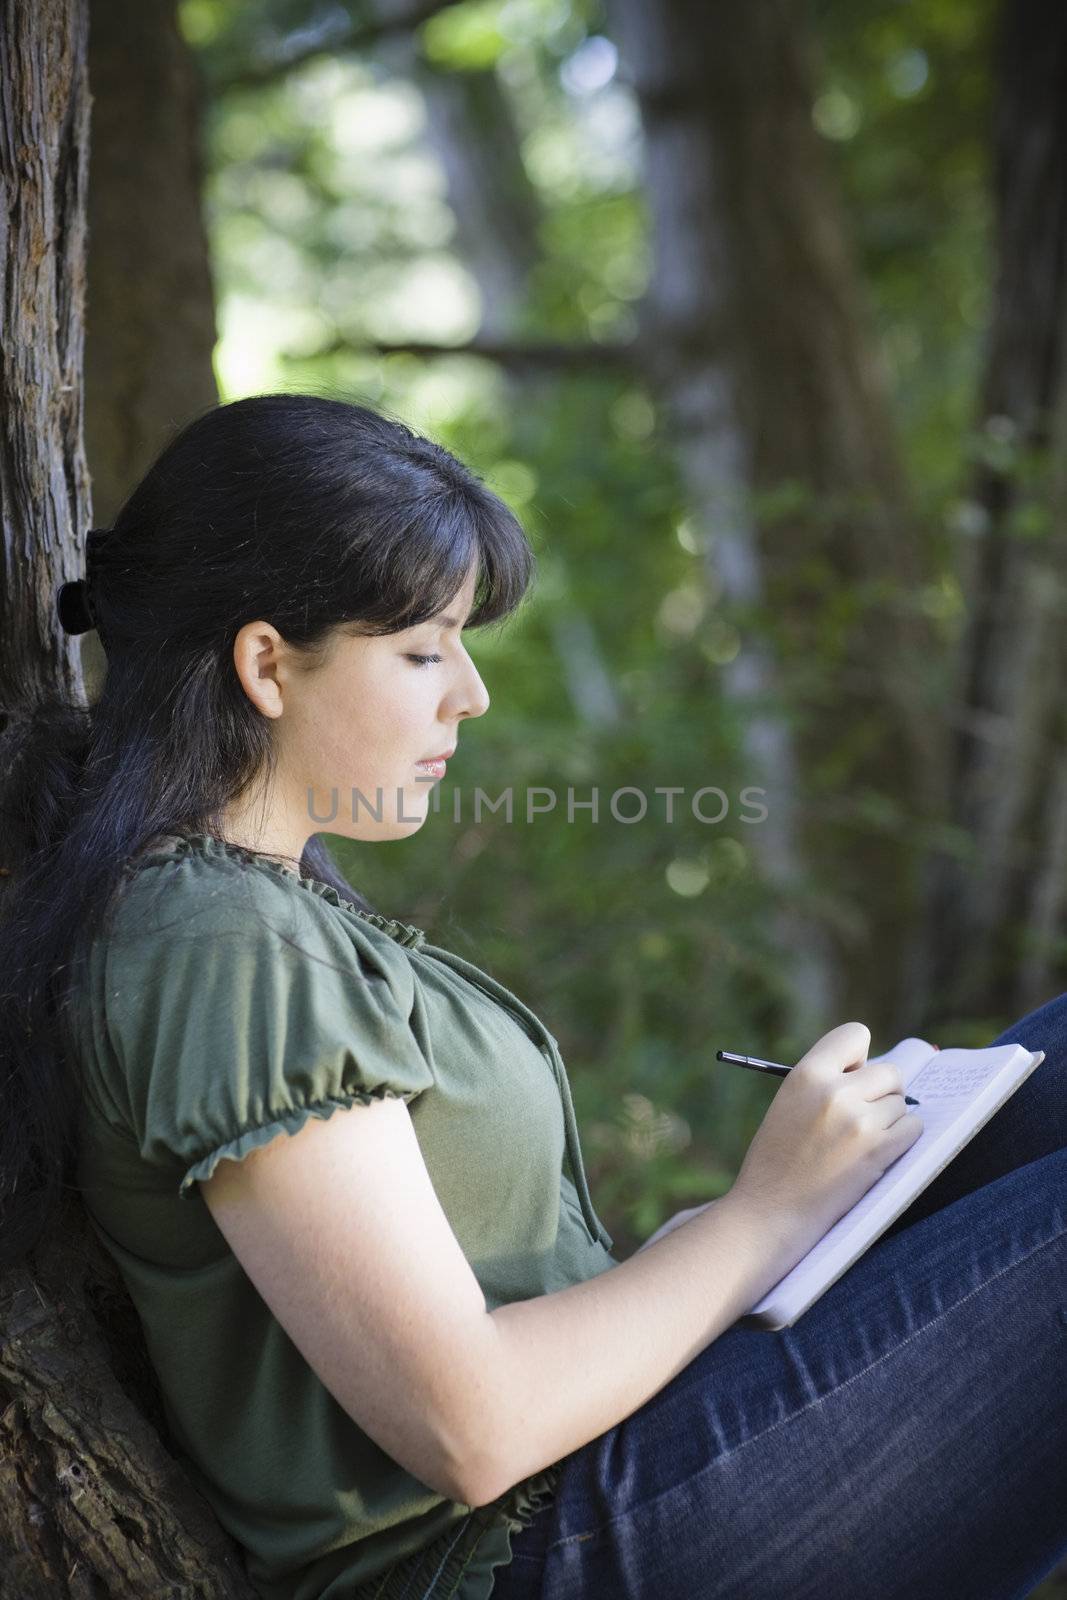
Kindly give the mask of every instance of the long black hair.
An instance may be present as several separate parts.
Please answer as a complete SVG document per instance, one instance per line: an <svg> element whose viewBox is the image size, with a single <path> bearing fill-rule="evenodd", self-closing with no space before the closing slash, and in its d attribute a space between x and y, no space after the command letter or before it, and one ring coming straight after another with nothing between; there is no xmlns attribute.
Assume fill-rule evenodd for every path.
<svg viewBox="0 0 1067 1600"><path fill-rule="evenodd" d="M517 518L480 478L441 446L390 417L351 401L310 394L273 392L213 406L184 426L161 452L107 529L94 540L92 600L108 669L93 706L51 697L14 708L3 731L0 939L0 1271L17 1262L39 1242L71 1182L76 1145L78 1097L69 1023L71 1000L94 934L106 923L133 854L158 835L204 833L217 837L223 808L252 782L270 782L276 767L270 724L245 695L232 661L235 635L248 620L269 620L312 672L326 657L337 628L382 635L413 627L444 609L476 564L478 576L469 630L496 622L518 607L533 576L536 560ZM299 863L300 873L324 881L362 909L374 909L342 875L321 840L311 838Z"/></svg>

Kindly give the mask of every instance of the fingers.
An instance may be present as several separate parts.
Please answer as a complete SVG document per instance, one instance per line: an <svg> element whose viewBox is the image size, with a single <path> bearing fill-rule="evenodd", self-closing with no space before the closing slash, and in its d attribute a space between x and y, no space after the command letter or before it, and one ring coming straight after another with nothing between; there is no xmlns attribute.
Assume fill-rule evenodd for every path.
<svg viewBox="0 0 1067 1600"><path fill-rule="evenodd" d="M861 1097L868 1101L877 1100L887 1095L902 1097L904 1092L903 1076L899 1067L889 1062L868 1062L849 1075Z"/></svg>
<svg viewBox="0 0 1067 1600"><path fill-rule="evenodd" d="M902 1094L887 1094L874 1101L869 1115L877 1119L876 1126L887 1131L910 1113Z"/></svg>
<svg viewBox="0 0 1067 1600"><path fill-rule="evenodd" d="M796 1064L834 1072L840 1072L858 1067L866 1061L871 1039L870 1028L859 1022L852 1021L841 1024L822 1036Z"/></svg>

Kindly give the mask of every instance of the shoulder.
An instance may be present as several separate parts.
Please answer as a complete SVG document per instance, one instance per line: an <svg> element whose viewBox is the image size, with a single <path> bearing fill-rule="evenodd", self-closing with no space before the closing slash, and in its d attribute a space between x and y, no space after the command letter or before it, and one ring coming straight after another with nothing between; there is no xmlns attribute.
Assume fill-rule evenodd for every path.
<svg viewBox="0 0 1067 1600"><path fill-rule="evenodd" d="M233 907L250 903L263 909L284 909L302 891L299 881L280 867L270 869L235 854L192 850L157 852L147 850L127 865L115 895L116 927L152 913L170 913L226 920Z"/></svg>
<svg viewBox="0 0 1067 1600"><path fill-rule="evenodd" d="M410 1005L415 979L406 951L373 923L316 893L287 869L220 853L188 852L148 857L125 875L115 898L106 941L110 992L135 986L179 988L182 973L188 980L200 973L209 984L254 984L260 991L281 981L317 984L328 995L359 977L386 981L398 1002Z"/></svg>
<svg viewBox="0 0 1067 1600"><path fill-rule="evenodd" d="M105 1021L112 1052L131 1107L130 1119L146 1159L188 1159L283 1118L300 1119L313 1106L392 1092L411 1097L433 1084L432 1074L411 1027L413 980L406 954L376 929L352 928L348 919L280 867L277 874L238 860L183 856L140 864L123 887L105 954Z"/></svg>
<svg viewBox="0 0 1067 1600"><path fill-rule="evenodd" d="M217 1053L235 1032L264 1049L287 1053L296 1038L302 1051L331 1037L341 1051L358 1035L363 1049L372 1036L383 1053L404 1056L413 1034L421 1051L431 1051L422 969L406 938L422 933L360 910L314 879L301 879L281 865L200 838L129 864L97 956L101 1020L115 1058L130 1069L193 1044Z"/></svg>

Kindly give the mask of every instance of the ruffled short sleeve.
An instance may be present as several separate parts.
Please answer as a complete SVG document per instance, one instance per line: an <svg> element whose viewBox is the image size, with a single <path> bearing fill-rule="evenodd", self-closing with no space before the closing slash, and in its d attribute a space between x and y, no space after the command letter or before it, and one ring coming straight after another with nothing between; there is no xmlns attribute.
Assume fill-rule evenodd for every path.
<svg viewBox="0 0 1067 1600"><path fill-rule="evenodd" d="M433 1084L433 1074L411 1027L414 979L402 948L374 930L359 934L298 883L288 884L261 872L233 872L232 893L193 894L179 872L161 883L149 916L124 918L107 956L107 1027L121 1076L131 1129L146 1163L171 1171L182 1197L196 1180L209 1178L222 1158L239 1159L283 1133L294 1134L311 1117L328 1118L335 1109L390 1095L410 1102Z"/></svg>

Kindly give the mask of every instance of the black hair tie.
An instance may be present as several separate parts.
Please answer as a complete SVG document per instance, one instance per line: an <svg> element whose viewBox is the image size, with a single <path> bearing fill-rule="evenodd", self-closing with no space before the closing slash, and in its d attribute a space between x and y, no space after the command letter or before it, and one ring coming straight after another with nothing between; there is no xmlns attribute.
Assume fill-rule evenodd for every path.
<svg viewBox="0 0 1067 1600"><path fill-rule="evenodd" d="M93 629L99 630L93 596L94 579L98 563L99 541L110 529L91 529L86 536L86 577L61 584L56 595L56 612L61 626L66 633L76 636Z"/></svg>

